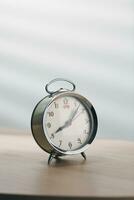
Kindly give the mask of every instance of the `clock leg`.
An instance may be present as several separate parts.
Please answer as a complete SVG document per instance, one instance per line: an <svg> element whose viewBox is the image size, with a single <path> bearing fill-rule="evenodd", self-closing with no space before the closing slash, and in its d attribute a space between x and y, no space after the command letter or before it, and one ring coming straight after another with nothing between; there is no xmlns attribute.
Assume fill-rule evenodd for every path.
<svg viewBox="0 0 134 200"><path fill-rule="evenodd" d="M50 154L48 160L48 166L53 158L53 154Z"/></svg>
<svg viewBox="0 0 134 200"><path fill-rule="evenodd" d="M83 151L81 154L84 159L86 160L86 155Z"/></svg>
<svg viewBox="0 0 134 200"><path fill-rule="evenodd" d="M53 158L58 159L59 158L57 154L53 153L52 152L49 156L48 161L48 165L49 165Z"/></svg>

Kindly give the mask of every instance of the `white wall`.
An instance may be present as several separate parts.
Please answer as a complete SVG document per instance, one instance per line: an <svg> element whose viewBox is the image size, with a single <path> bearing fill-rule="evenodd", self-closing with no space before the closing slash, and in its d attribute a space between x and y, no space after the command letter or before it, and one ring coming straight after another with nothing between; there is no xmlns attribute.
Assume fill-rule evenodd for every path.
<svg viewBox="0 0 134 200"><path fill-rule="evenodd" d="M0 127L9 127L30 130L30 119L32 110L37 102L46 95L44 87L47 82L56 77L64 77L72 80L77 86L77 91L89 98L94 105L97 111L99 119L99 126L98 137L114 137L124 139L134 139L134 1L130 0L75 0L35 0L0 0Z"/></svg>

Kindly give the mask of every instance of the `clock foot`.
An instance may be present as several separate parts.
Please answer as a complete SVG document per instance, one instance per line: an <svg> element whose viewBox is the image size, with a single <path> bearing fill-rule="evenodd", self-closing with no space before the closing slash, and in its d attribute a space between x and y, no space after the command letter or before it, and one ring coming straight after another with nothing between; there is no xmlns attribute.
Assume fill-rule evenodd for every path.
<svg viewBox="0 0 134 200"><path fill-rule="evenodd" d="M81 154L84 159L86 160L86 155L83 151Z"/></svg>
<svg viewBox="0 0 134 200"><path fill-rule="evenodd" d="M51 154L50 153L48 160L48 166L53 158L53 155Z"/></svg>
<svg viewBox="0 0 134 200"><path fill-rule="evenodd" d="M49 156L48 161L48 165L49 165L53 158L58 159L59 158L58 155L57 155L53 153L52 152Z"/></svg>

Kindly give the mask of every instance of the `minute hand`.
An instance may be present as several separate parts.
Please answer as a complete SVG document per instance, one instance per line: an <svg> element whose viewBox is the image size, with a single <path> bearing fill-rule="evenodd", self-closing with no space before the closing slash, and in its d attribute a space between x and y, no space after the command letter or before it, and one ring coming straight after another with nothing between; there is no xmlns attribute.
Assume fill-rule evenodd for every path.
<svg viewBox="0 0 134 200"><path fill-rule="evenodd" d="M82 111L78 113L74 119L73 117L73 121L72 119L73 122L77 117L81 116L79 115L83 113L83 111Z"/></svg>
<svg viewBox="0 0 134 200"><path fill-rule="evenodd" d="M74 110L71 114L71 116L67 122L68 125L71 125L71 123L78 111L80 104L79 104L77 108L76 107L75 112Z"/></svg>

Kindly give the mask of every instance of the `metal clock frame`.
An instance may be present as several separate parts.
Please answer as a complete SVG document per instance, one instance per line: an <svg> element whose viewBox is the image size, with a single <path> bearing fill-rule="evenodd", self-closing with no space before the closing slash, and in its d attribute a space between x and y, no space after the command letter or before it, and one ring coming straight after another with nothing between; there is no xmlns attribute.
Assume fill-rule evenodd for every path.
<svg viewBox="0 0 134 200"><path fill-rule="evenodd" d="M86 160L86 156L84 152L87 149L94 139L95 138L98 126L98 122L96 112L92 104L84 97L72 91L66 90L65 90L61 88L61 89L57 91L52 93L44 98L38 103L33 111L31 119L31 128L33 136L38 145L44 150L50 154L48 161L49 164L52 158L57 158L60 156L67 155L71 155L81 153L81 154ZM89 139L85 145L79 149L70 151L66 151L62 150L54 145L53 145L51 141L48 137L43 125L44 118L46 114L48 106L59 97L63 97L65 96L69 96L73 97L77 99L81 102L87 111L91 120L91 128L90 132L91 136L90 135Z"/></svg>

